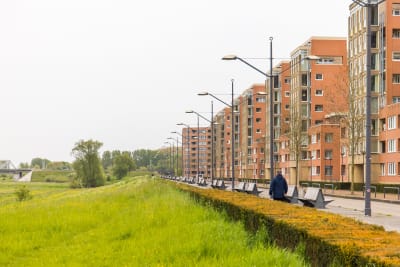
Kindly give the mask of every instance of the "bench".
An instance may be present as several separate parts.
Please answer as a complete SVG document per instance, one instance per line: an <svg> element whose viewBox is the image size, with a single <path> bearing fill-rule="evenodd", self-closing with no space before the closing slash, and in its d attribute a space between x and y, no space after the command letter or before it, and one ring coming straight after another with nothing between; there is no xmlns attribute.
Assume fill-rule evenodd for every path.
<svg viewBox="0 0 400 267"><path fill-rule="evenodd" d="M226 187L225 182L224 184L224 180L217 180L217 183L216 188L219 189L225 189Z"/></svg>
<svg viewBox="0 0 400 267"><path fill-rule="evenodd" d="M241 192L245 192L246 186L247 184L244 182L240 182L239 185L234 188L235 191Z"/></svg>
<svg viewBox="0 0 400 267"><path fill-rule="evenodd" d="M199 178L199 180L197 184L201 186L206 186L207 184L206 180L203 178Z"/></svg>
<svg viewBox="0 0 400 267"><path fill-rule="evenodd" d="M321 209L325 208L326 205L333 201L334 200L326 199L324 197L321 188L308 187L306 191L306 192L302 198L299 197L298 200L300 200L303 204L305 206L309 207L313 207Z"/></svg>
<svg viewBox="0 0 400 267"><path fill-rule="evenodd" d="M297 186L293 185L289 185L288 187L288 191L286 195L286 198L290 200L290 203L298 203L298 196L299 198Z"/></svg>
<svg viewBox="0 0 400 267"><path fill-rule="evenodd" d="M245 192L251 194L257 195L263 191L258 190L256 183L248 183L245 189Z"/></svg>

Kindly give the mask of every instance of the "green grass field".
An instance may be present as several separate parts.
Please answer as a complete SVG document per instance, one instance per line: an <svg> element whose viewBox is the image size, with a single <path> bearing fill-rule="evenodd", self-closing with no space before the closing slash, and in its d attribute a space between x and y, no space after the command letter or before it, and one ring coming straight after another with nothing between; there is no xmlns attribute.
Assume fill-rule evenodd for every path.
<svg viewBox="0 0 400 267"><path fill-rule="evenodd" d="M184 193L178 191L172 186L162 181L145 177L139 177L99 188L72 190L66 185L47 183L33 183L27 184L33 195L32 200L17 202L13 193L20 185L9 182L0 183L0 266L286 266L305 266L303 260L296 254L272 247L265 247L260 241L264 235L249 236L240 223L232 223L221 214L208 207L204 207L195 203Z"/></svg>
<svg viewBox="0 0 400 267"><path fill-rule="evenodd" d="M67 183L71 181L71 175L74 173L71 171L58 171L38 170L34 170L32 174L32 182L44 182L63 183Z"/></svg>

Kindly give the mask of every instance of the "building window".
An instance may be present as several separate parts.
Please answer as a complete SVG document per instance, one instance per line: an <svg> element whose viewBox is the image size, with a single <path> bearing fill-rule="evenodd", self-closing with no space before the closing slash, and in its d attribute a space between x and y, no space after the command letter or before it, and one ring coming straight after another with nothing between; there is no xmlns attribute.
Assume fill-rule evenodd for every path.
<svg viewBox="0 0 400 267"><path fill-rule="evenodd" d="M323 80L323 74L319 73L318 72L315 76L315 79L318 80Z"/></svg>
<svg viewBox="0 0 400 267"><path fill-rule="evenodd" d="M396 164L393 162L388 162L388 175L392 176L396 175Z"/></svg>
<svg viewBox="0 0 400 267"><path fill-rule="evenodd" d="M325 175L328 176L332 176L333 171L333 167L331 166L325 166Z"/></svg>
<svg viewBox="0 0 400 267"><path fill-rule="evenodd" d="M392 38L397 39L399 39L400 37L400 29L393 29L392 32Z"/></svg>
<svg viewBox="0 0 400 267"><path fill-rule="evenodd" d="M261 112L261 108L256 108L256 112Z"/></svg>
<svg viewBox="0 0 400 267"><path fill-rule="evenodd" d="M266 99L265 101L265 97L256 97L256 102L261 103L265 103Z"/></svg>
<svg viewBox="0 0 400 267"><path fill-rule="evenodd" d="M290 97L290 92L289 91L285 91L285 97Z"/></svg>
<svg viewBox="0 0 400 267"><path fill-rule="evenodd" d="M315 111L318 112L322 112L323 110L323 105L315 105Z"/></svg>
<svg viewBox="0 0 400 267"><path fill-rule="evenodd" d="M388 151L389 153L396 152L396 140L394 139L389 139L388 142Z"/></svg>
<svg viewBox="0 0 400 267"><path fill-rule="evenodd" d="M289 84L290 82L290 78L285 78L284 81L285 84Z"/></svg>
<svg viewBox="0 0 400 267"><path fill-rule="evenodd" d="M382 163L380 165L381 172L381 176L385 176L385 165L386 164Z"/></svg>
<svg viewBox="0 0 400 267"><path fill-rule="evenodd" d="M397 128L396 123L396 116L390 116L392 117L388 117L388 130L396 129Z"/></svg>
<svg viewBox="0 0 400 267"><path fill-rule="evenodd" d="M260 129L256 129L256 133L261 133L261 130Z"/></svg>
<svg viewBox="0 0 400 267"><path fill-rule="evenodd" d="M256 123L260 123L261 122L261 118L256 118Z"/></svg>
<svg viewBox="0 0 400 267"><path fill-rule="evenodd" d="M332 151L333 150L325 150L325 159L332 159L332 153L333 155Z"/></svg>
<svg viewBox="0 0 400 267"><path fill-rule="evenodd" d="M290 106L289 104L285 104L285 109L288 110Z"/></svg>
<svg viewBox="0 0 400 267"><path fill-rule="evenodd" d="M325 136L325 142L328 143L332 143L333 141L333 133L326 133Z"/></svg>
<svg viewBox="0 0 400 267"><path fill-rule="evenodd" d="M392 102L395 103L400 103L400 96L393 96L392 98Z"/></svg>
<svg viewBox="0 0 400 267"><path fill-rule="evenodd" d="M393 74L392 79L392 83L396 84L400 84L400 74Z"/></svg>
<svg viewBox="0 0 400 267"><path fill-rule="evenodd" d="M315 120L315 125L319 125L323 123L323 121L321 120Z"/></svg>
<svg viewBox="0 0 400 267"><path fill-rule="evenodd" d="M317 60L317 64L333 64L334 62L334 58L321 58Z"/></svg>
<svg viewBox="0 0 400 267"><path fill-rule="evenodd" d="M316 89L315 94L317 96L323 96L323 90L321 89Z"/></svg>
<svg viewBox="0 0 400 267"><path fill-rule="evenodd" d="M317 138L316 134L312 134L314 135L311 135L311 142L312 144L316 144L317 142Z"/></svg>
<svg viewBox="0 0 400 267"><path fill-rule="evenodd" d="M392 59L395 61L400 61L400 52L396 51L392 53Z"/></svg>
<svg viewBox="0 0 400 267"><path fill-rule="evenodd" d="M393 3L392 6L392 15L395 16L400 16L400 5L396 3Z"/></svg>

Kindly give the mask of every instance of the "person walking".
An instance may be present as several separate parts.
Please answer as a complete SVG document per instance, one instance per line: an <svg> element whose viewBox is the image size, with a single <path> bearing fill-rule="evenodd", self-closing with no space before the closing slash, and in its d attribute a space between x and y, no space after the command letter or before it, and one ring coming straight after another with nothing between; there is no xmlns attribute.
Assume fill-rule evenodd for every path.
<svg viewBox="0 0 400 267"><path fill-rule="evenodd" d="M276 176L275 176L271 182L269 191L269 195L270 195L272 199L281 201L285 202L289 202L289 198L288 200L285 196L288 190L288 186L286 181L280 171L278 171Z"/></svg>

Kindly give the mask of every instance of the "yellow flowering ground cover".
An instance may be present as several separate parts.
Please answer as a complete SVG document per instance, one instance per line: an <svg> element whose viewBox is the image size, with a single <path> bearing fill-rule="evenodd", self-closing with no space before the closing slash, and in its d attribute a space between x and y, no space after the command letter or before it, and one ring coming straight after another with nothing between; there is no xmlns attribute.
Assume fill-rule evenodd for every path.
<svg viewBox="0 0 400 267"><path fill-rule="evenodd" d="M245 225L252 231L264 224L272 240L285 247L294 248L301 242L305 243L305 254L315 266L366 266L366 264L374 264L371 266L400 266L400 234L396 232L387 232L382 227L363 223L354 219L320 211L314 209L261 198L246 194L219 190L198 188L182 184L178 184L182 190L190 192L193 197L210 204L219 209L223 209L233 218L245 221Z"/></svg>

